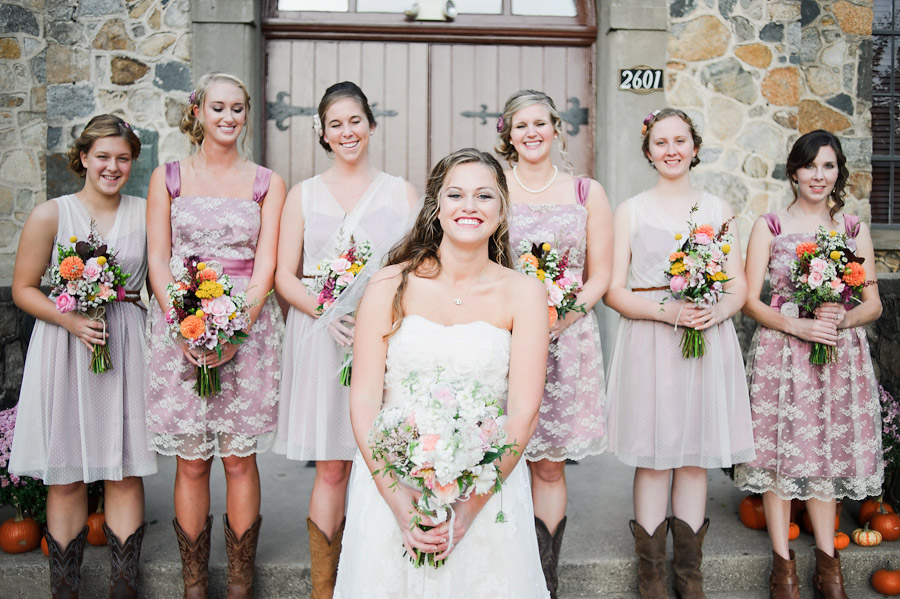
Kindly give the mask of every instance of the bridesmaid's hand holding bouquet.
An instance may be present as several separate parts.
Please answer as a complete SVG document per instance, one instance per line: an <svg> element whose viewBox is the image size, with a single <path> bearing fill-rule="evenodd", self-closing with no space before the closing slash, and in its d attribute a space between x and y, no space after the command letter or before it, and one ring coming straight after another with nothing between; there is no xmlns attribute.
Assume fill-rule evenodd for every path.
<svg viewBox="0 0 900 599"><path fill-rule="evenodd" d="M547 242L538 244L523 240L519 249L519 256L514 269L527 275L536 277L544 283L548 294L548 309L549 323L551 328L559 318L564 318L568 312L586 313L585 305L577 303L577 296L582 288L582 280L580 275L572 272L568 269L569 255L568 251L562 255Z"/></svg>

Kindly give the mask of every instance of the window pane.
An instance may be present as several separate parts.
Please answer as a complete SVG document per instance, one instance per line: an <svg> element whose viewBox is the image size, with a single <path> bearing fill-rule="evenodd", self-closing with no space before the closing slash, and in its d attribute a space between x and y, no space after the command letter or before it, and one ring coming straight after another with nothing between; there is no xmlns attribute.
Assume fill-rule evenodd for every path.
<svg viewBox="0 0 900 599"><path fill-rule="evenodd" d="M393 13L402 13L413 4L413 0L357 0L357 12L370 12Z"/></svg>
<svg viewBox="0 0 900 599"><path fill-rule="evenodd" d="M892 103L890 97L874 97L871 112L872 140L873 154L881 156L889 156L891 152L890 138L892 121L890 107Z"/></svg>
<svg viewBox="0 0 900 599"><path fill-rule="evenodd" d="M892 17L894 0L874 0L873 10L874 14L874 18L873 29L893 29L898 25L896 17L892 22Z"/></svg>
<svg viewBox="0 0 900 599"><path fill-rule="evenodd" d="M348 12L348 0L278 0L278 10L283 11L311 11L334 12Z"/></svg>
<svg viewBox="0 0 900 599"><path fill-rule="evenodd" d="M891 65L891 58L893 51L894 38L891 36L873 36L873 93L891 93L891 76L892 72Z"/></svg>
<svg viewBox="0 0 900 599"><path fill-rule="evenodd" d="M575 0L512 0L512 14L519 15L556 16L573 17L577 15Z"/></svg>
<svg viewBox="0 0 900 599"><path fill-rule="evenodd" d="M872 181L872 190L870 199L872 220L873 223L890 224L889 219L889 206L891 198L891 177L894 170L895 190L897 187L896 175L900 170L895 167L893 163L885 162L873 162Z"/></svg>
<svg viewBox="0 0 900 599"><path fill-rule="evenodd" d="M455 5L459 14L502 14L502 0L455 0Z"/></svg>

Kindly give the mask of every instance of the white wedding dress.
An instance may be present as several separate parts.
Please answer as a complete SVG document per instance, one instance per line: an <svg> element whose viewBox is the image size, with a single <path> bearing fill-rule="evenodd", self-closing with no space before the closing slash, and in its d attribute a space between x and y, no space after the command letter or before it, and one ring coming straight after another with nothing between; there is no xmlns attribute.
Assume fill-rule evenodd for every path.
<svg viewBox="0 0 900 599"><path fill-rule="evenodd" d="M464 537L455 547L444 564L436 569L430 566L413 567L405 553L398 523L380 494L361 455L357 452L350 483L347 515L334 598L339 599L392 599L404 597L438 599L520 599L549 597L542 572L536 540L528 471L522 460L503 484L502 492L495 494L479 513ZM389 340L386 363L384 407L400 405L410 398L401 382L412 373L430 381L437 376L463 376L478 379L506 406L511 333L482 321L446 327L413 314L404 319L401 327ZM501 507L507 522L494 522Z"/></svg>

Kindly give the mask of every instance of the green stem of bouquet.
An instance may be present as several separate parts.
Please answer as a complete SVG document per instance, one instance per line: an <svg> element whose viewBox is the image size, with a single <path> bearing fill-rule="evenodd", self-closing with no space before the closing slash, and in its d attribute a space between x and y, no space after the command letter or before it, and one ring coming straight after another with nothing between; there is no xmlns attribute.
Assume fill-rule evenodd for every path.
<svg viewBox="0 0 900 599"><path fill-rule="evenodd" d="M435 560L435 553L427 553L423 552L418 549L414 549L414 555L409 555L404 548L404 552L408 555L410 561L416 569L426 564L436 569L442 566L446 562L446 558L439 560ZM419 524L417 525L422 531L427 531L435 527Z"/></svg>
<svg viewBox="0 0 900 599"><path fill-rule="evenodd" d="M699 331L692 328L685 328L682 337L681 344L682 354L684 358L697 358L702 357L705 353L705 339L703 331Z"/></svg>
<svg viewBox="0 0 900 599"><path fill-rule="evenodd" d="M194 388L200 397L209 397L217 394L221 389L218 367L210 367L202 365L197 368L197 380Z"/></svg>
<svg viewBox="0 0 900 599"><path fill-rule="evenodd" d="M836 361L836 354L834 346L814 342L812 348L810 355L810 363L818 365L822 365Z"/></svg>
<svg viewBox="0 0 900 599"><path fill-rule="evenodd" d="M108 370L112 370L111 356L108 345L94 345L92 351L92 356L90 368L92 372L97 374L106 372Z"/></svg>

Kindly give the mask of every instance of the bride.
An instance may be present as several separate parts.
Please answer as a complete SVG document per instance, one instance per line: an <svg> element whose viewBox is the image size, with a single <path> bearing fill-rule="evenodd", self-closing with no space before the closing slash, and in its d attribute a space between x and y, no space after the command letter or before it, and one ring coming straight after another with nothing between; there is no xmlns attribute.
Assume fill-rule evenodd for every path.
<svg viewBox="0 0 900 599"><path fill-rule="evenodd" d="M492 155L466 148L447 156L436 165L428 178L425 201L413 229L388 257L388 266L374 275L358 308L350 402L352 427L359 447L351 477L347 520L334 597L338 598L451 597L547 598L536 541L527 469L516 465L536 426L543 387L549 333L545 289L539 281L509 269L512 259L508 243L508 191L502 169ZM413 524L416 515L425 526L435 522L413 510L418 492L382 474L371 475L384 465L373 460L367 437L380 409L413 400L406 384L412 377L427 383L454 377L479 381L505 408L508 440L517 450L498 463L504 483L500 493L476 495L452 505L454 517L426 531ZM407 557L416 550L433 554L436 560L447 558L443 566L414 568ZM506 522L496 522L501 508Z"/></svg>

